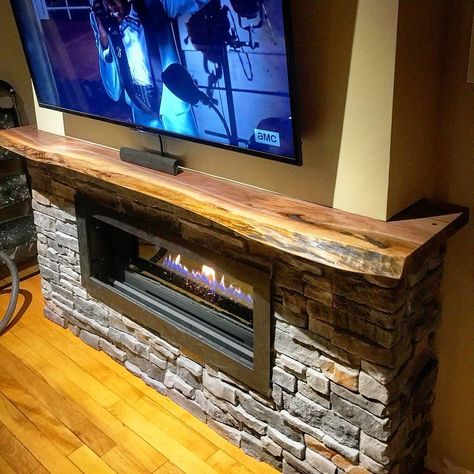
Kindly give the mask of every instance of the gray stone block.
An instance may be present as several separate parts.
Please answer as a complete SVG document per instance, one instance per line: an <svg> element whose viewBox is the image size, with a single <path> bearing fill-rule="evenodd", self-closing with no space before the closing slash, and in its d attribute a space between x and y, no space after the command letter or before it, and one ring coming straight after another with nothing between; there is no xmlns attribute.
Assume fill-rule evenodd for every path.
<svg viewBox="0 0 474 474"><path fill-rule="evenodd" d="M57 231L72 237L76 239L78 238L78 233L77 226L73 224L69 223L66 223L58 221L57 226L56 224ZM73 248L74 250L74 247L70 247L68 248Z"/></svg>
<svg viewBox="0 0 474 474"><path fill-rule="evenodd" d="M198 378L202 376L203 371L203 367L199 364L186 357L182 355L180 355L177 360L177 362L178 366L182 367L192 374L194 377Z"/></svg>
<svg viewBox="0 0 474 474"><path fill-rule="evenodd" d="M292 358L285 355L281 355L276 361L282 368L291 373L299 377L304 378L306 371L307 367L300 362Z"/></svg>
<svg viewBox="0 0 474 474"><path fill-rule="evenodd" d="M180 353L179 349L173 346L162 339L155 336L155 337L149 339L150 348L151 348L168 359L175 360Z"/></svg>
<svg viewBox="0 0 474 474"><path fill-rule="evenodd" d="M51 294L51 298L55 301L56 305L60 307L64 311L72 312L74 307L74 301L71 299L63 296L57 292L53 290Z"/></svg>
<svg viewBox="0 0 474 474"><path fill-rule="evenodd" d="M235 445L239 447L241 439L241 432L238 430L229 426L211 419L208 419L208 425L215 431L230 442Z"/></svg>
<svg viewBox="0 0 474 474"><path fill-rule="evenodd" d="M186 397L189 398L193 398L194 396L195 389L191 386L182 380L179 376L175 376L174 379L174 389L177 390Z"/></svg>
<svg viewBox="0 0 474 474"><path fill-rule="evenodd" d="M263 451L261 441L257 438L242 430L241 435L241 442L240 446L243 451L248 455L260 461L263 457Z"/></svg>
<svg viewBox="0 0 474 474"><path fill-rule="evenodd" d="M351 448L345 445L340 443L334 439L327 435L323 436L322 441L324 445L342 455L343 457L352 462L357 462L359 455L359 450L356 448Z"/></svg>
<svg viewBox="0 0 474 474"><path fill-rule="evenodd" d="M108 335L111 340L121 348L125 348L137 355L141 356L145 359L148 359L149 355L149 347L146 345L140 342L133 336L128 333L120 331L112 327L108 330Z"/></svg>
<svg viewBox="0 0 474 474"><path fill-rule="evenodd" d="M45 192L41 192L36 189L32 189L32 194L33 202L44 206L50 206L51 204L50 199L49 201L48 196Z"/></svg>
<svg viewBox="0 0 474 474"><path fill-rule="evenodd" d="M50 216L41 212L35 211L33 214L34 218L34 222L37 227L43 232L49 232L56 233L56 220Z"/></svg>
<svg viewBox="0 0 474 474"><path fill-rule="evenodd" d="M377 400L381 403L386 405L390 403L394 397L394 394L390 391L388 386L381 383L363 371L361 371L359 377L359 390L362 395L373 400Z"/></svg>
<svg viewBox="0 0 474 474"><path fill-rule="evenodd" d="M397 474L397 471L395 471L378 463L372 459L361 452L359 458L360 465L368 469L371 473L378 474Z"/></svg>
<svg viewBox="0 0 474 474"><path fill-rule="evenodd" d="M59 245L66 248L71 249L77 252L79 252L79 247L78 240L77 238L59 231L57 232L56 233L56 240Z"/></svg>
<svg viewBox="0 0 474 474"><path fill-rule="evenodd" d="M226 411L227 405L221 403L224 401L212 397L212 396L208 391L202 392L197 389L195 396L195 400L203 410L208 416L208 419L212 419L221 423L237 428L239 428L239 422L234 418ZM216 400L218 403L214 403Z"/></svg>
<svg viewBox="0 0 474 474"><path fill-rule="evenodd" d="M320 372L313 369L308 369L306 375L306 379L308 384L311 388L324 395L329 394L329 379Z"/></svg>
<svg viewBox="0 0 474 474"><path fill-rule="evenodd" d="M142 376L141 377L145 384L156 390L158 392L163 395L166 395L167 392L166 387L163 383L159 381L154 379L146 374L142 374Z"/></svg>
<svg viewBox="0 0 474 474"><path fill-rule="evenodd" d="M51 310L48 308L44 308L44 313L47 318L53 322L64 328L67 327L67 323L64 318L59 315L55 312Z"/></svg>
<svg viewBox="0 0 474 474"><path fill-rule="evenodd" d="M300 418L294 416L285 410L281 410L281 415L285 423L295 429L308 434L317 439L321 441L325 435L323 431L315 427L303 422Z"/></svg>
<svg viewBox="0 0 474 474"><path fill-rule="evenodd" d="M332 393L330 397L333 411L352 424L360 428L366 433L382 441L386 441L394 432L396 428L389 418L379 418L364 409L345 400Z"/></svg>
<svg viewBox="0 0 474 474"><path fill-rule="evenodd" d="M125 361L127 356L125 351L120 350L107 340L103 338L101 338L99 342L99 345L100 349L116 360L123 362Z"/></svg>
<svg viewBox="0 0 474 474"><path fill-rule="evenodd" d="M370 400L359 393L352 392L341 386L331 382L331 391L340 397L360 407L381 418L388 416L396 412L400 409L400 402L395 402L389 405L385 405L376 401Z"/></svg>
<svg viewBox="0 0 474 474"><path fill-rule="evenodd" d="M360 451L382 465L392 464L403 456L404 451L409 447L409 429L410 429L408 421L401 424L392 438L385 443L378 440L370 436L363 432L361 434ZM424 436L419 436L417 444L421 446L420 439Z"/></svg>
<svg viewBox="0 0 474 474"><path fill-rule="evenodd" d="M331 408L331 404L329 398L325 397L314 390L307 384L301 381L298 381L298 392L305 397L322 406L327 409Z"/></svg>
<svg viewBox="0 0 474 474"><path fill-rule="evenodd" d="M87 344L98 350L99 349L99 345L100 337L97 335L84 330L80 330L79 337Z"/></svg>
<svg viewBox="0 0 474 474"><path fill-rule="evenodd" d="M296 377L286 372L278 367L274 367L272 373L272 382L277 384L284 388L290 392L295 392L296 388L296 384L297 382Z"/></svg>
<svg viewBox="0 0 474 474"><path fill-rule="evenodd" d="M179 392L175 390L167 390L167 396L180 406L189 412L202 421L206 422L207 418L206 414L199 405L199 404L183 395Z"/></svg>
<svg viewBox="0 0 474 474"><path fill-rule="evenodd" d="M306 459L308 462L310 464L323 474L336 474L337 470L337 466L330 461L326 458L315 452L310 449L306 449Z"/></svg>
<svg viewBox="0 0 474 474"><path fill-rule="evenodd" d="M314 347L310 347L299 344L293 340L291 336L286 332L277 329L275 332L275 338L274 347L277 352L293 358L310 367L316 367L318 363L319 353Z"/></svg>
<svg viewBox="0 0 474 474"><path fill-rule="evenodd" d="M267 430L267 424L259 420L245 411L243 407L240 405L235 406L229 403L227 406L228 411L235 419L239 421L249 429L254 432L260 435L264 435Z"/></svg>
<svg viewBox="0 0 474 474"><path fill-rule="evenodd" d="M173 373L168 370L167 370L163 381L164 385L169 389L172 389L174 386L175 381L177 377L176 374Z"/></svg>
<svg viewBox="0 0 474 474"><path fill-rule="evenodd" d="M236 406L237 402L236 389L218 378L212 377L205 371L203 374L203 386L211 393L217 397L226 400Z"/></svg>
<svg viewBox="0 0 474 474"><path fill-rule="evenodd" d="M167 366L167 361L164 359L155 355L154 353L150 352L149 354L149 358L150 362L162 370L166 370Z"/></svg>
<svg viewBox="0 0 474 474"><path fill-rule="evenodd" d="M126 368L128 370L134 375L140 378L144 375L142 371L139 367L129 361L129 360L125 360L124 365Z"/></svg>
<svg viewBox="0 0 474 474"><path fill-rule="evenodd" d="M295 441L289 438L275 429L269 426L268 431L268 435L274 442L293 455L299 459L304 459L305 446L303 443Z"/></svg>
<svg viewBox="0 0 474 474"><path fill-rule="evenodd" d="M298 313L291 310L291 309L284 306L282 304L276 303L274 306L275 311L274 314L275 318L288 324L297 326L302 327L306 327L307 325L308 318L306 313Z"/></svg>
<svg viewBox="0 0 474 474"><path fill-rule="evenodd" d="M283 454L284 458L283 465L283 474L321 474L318 470L305 461L303 461L292 455L291 453L284 451Z"/></svg>
<svg viewBox="0 0 474 474"><path fill-rule="evenodd" d="M59 273L54 271L49 268L45 266L41 266L40 269L41 277L46 280L52 282L59 284Z"/></svg>
<svg viewBox="0 0 474 474"><path fill-rule="evenodd" d="M298 393L294 396L285 398L285 408L289 413L295 417L299 417L302 421L309 425L318 426L324 433L329 435L341 443L353 448L358 447L359 439L359 429L332 412Z"/></svg>
<svg viewBox="0 0 474 474"><path fill-rule="evenodd" d="M93 319L90 319L84 316L80 313L78 311L74 310L71 315L70 322L81 328L93 333L97 334L103 338L108 338L108 328L100 324Z"/></svg>
<svg viewBox="0 0 474 474"><path fill-rule="evenodd" d="M277 458L281 458L283 452L282 447L275 443L272 439L267 436L263 436L261 439L261 444L263 449L268 452L273 456Z"/></svg>

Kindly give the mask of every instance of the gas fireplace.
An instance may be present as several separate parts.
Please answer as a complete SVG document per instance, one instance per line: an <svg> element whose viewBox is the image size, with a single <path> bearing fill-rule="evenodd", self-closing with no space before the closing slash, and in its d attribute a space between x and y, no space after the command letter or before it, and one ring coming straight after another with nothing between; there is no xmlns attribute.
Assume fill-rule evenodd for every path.
<svg viewBox="0 0 474 474"><path fill-rule="evenodd" d="M149 330L157 333L180 345L182 350L196 355L203 360L263 393L268 393L270 381L270 274L224 255L187 241L159 226L131 215L122 214L98 205L89 199L78 196L76 202L83 283L94 297L121 312Z"/></svg>

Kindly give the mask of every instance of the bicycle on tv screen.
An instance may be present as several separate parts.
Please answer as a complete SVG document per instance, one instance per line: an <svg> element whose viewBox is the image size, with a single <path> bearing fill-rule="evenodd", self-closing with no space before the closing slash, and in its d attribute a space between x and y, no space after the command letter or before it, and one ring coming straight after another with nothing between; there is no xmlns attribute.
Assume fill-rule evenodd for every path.
<svg viewBox="0 0 474 474"><path fill-rule="evenodd" d="M301 154L294 115L289 0L11 0L39 103L42 106L121 124L174 137L182 138L295 164L301 164Z"/></svg>

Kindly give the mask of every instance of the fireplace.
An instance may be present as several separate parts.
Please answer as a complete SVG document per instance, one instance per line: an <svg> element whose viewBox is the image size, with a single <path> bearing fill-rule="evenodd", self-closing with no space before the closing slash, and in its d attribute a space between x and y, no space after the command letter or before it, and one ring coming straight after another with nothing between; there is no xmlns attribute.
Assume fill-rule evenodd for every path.
<svg viewBox="0 0 474 474"><path fill-rule="evenodd" d="M120 162L113 150L26 130L4 134L2 140L28 157L33 186L33 204L46 317L70 331L92 347L107 354L154 389L171 399L249 454L289 473L330 472L388 474L420 472L430 430L430 413L437 367L432 344L439 320L439 295L445 239L467 221L467 210L427 205L410 210L396 222L382 223L185 171L178 178L140 170Z"/></svg>
<svg viewBox="0 0 474 474"><path fill-rule="evenodd" d="M268 394L270 385L270 273L261 270L199 245L193 244L159 226L155 226L134 216L120 214L78 194L76 201L83 284L94 297L128 316L146 329L156 332L207 363L214 364L261 393Z"/></svg>

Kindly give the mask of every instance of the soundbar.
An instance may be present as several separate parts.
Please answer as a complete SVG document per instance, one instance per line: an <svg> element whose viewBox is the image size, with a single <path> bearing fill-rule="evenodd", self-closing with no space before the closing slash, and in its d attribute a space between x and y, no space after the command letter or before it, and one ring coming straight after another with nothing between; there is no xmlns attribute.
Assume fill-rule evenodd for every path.
<svg viewBox="0 0 474 474"><path fill-rule="evenodd" d="M182 171L178 159L173 158L156 153L138 150L126 147L122 147L120 150L120 159L123 161L166 173L175 176Z"/></svg>

